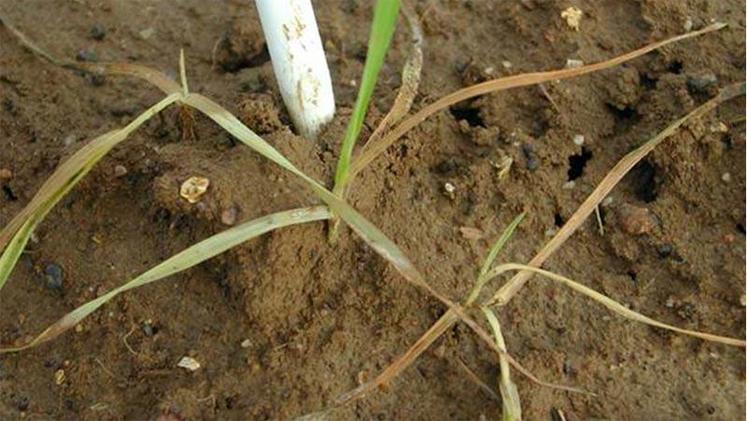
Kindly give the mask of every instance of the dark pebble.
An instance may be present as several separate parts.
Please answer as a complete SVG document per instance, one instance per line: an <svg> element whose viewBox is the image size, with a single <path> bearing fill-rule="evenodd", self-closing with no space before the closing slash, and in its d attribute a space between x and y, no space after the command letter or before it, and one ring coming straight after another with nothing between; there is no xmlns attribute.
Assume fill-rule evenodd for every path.
<svg viewBox="0 0 747 421"><path fill-rule="evenodd" d="M100 41L104 39L106 35L106 31L102 25L96 24L90 30L89 34L91 38L95 40Z"/></svg>
<svg viewBox="0 0 747 421"><path fill-rule="evenodd" d="M14 102L11 98L4 98L2 103L3 107L3 109L9 113L14 116L17 115L17 110L16 106Z"/></svg>
<svg viewBox="0 0 747 421"><path fill-rule="evenodd" d="M95 52L91 50L85 49L81 49L83 50L79 50L76 56L76 60L80 61L89 62L96 62L97 60L97 56Z"/></svg>
<svg viewBox="0 0 747 421"><path fill-rule="evenodd" d="M687 84L689 88L696 92L703 93L707 93L708 89L712 86L716 85L717 81L717 77L712 73L707 73L699 75L693 75L688 78Z"/></svg>
<svg viewBox="0 0 747 421"><path fill-rule="evenodd" d="M220 139L223 146L227 148L231 148L235 147L238 143L238 141L232 136L227 134L227 135L223 137Z"/></svg>
<svg viewBox="0 0 747 421"><path fill-rule="evenodd" d="M62 268L58 265L54 263L46 264L44 271L45 286L49 289L58 290L62 289L63 285L63 278L64 276Z"/></svg>
<svg viewBox="0 0 747 421"><path fill-rule="evenodd" d="M453 158L449 158L442 161L436 165L435 170L438 174L447 175L454 175L459 166L458 162Z"/></svg>
<svg viewBox="0 0 747 421"><path fill-rule="evenodd" d="M685 303L677 309L677 315L683 319L689 321L693 321L696 314L696 310L695 306L691 303Z"/></svg>
<svg viewBox="0 0 747 421"><path fill-rule="evenodd" d="M570 375L574 374L574 370L572 364L570 360L566 359L563 364L563 368L562 369L564 374L566 375Z"/></svg>
<svg viewBox="0 0 747 421"><path fill-rule="evenodd" d="M527 167L530 171L534 171L538 169L540 165L539 161L535 156L531 156L527 158Z"/></svg>
<svg viewBox="0 0 747 421"><path fill-rule="evenodd" d="M100 86L104 85L106 81L106 77L102 74L101 74L90 73L86 75L86 79L94 86Z"/></svg>
<svg viewBox="0 0 747 421"><path fill-rule="evenodd" d="M156 334L157 332L157 328L151 324L149 323L144 323L142 326L142 330L144 335L150 337Z"/></svg>
<svg viewBox="0 0 747 421"><path fill-rule="evenodd" d="M668 257L672 254L673 250L673 247L669 244L662 244L657 248L657 252L659 256L659 257L664 258Z"/></svg>
<svg viewBox="0 0 747 421"><path fill-rule="evenodd" d="M526 165L528 170L533 171L537 170L540 166L540 162L535 153L534 148L531 144L526 143L522 145L522 151L526 159Z"/></svg>
<svg viewBox="0 0 747 421"><path fill-rule="evenodd" d="M16 403L16 406L19 411L24 411L28 410L29 406L29 399L26 397L20 397Z"/></svg>

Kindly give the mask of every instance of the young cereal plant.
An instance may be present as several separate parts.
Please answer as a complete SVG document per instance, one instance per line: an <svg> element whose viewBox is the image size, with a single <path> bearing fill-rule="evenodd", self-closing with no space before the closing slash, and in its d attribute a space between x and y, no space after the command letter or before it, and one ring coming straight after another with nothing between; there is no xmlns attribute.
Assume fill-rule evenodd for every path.
<svg viewBox="0 0 747 421"><path fill-rule="evenodd" d="M347 183L373 160L405 133L433 114L457 102L490 92L574 77L615 66L668 44L722 28L719 24L650 45L607 61L577 68L525 74L486 82L452 93L423 108L391 129L409 110L416 89L422 63L422 38L415 19L405 14L413 30L414 48L407 61L403 73L403 85L393 107L355 159L352 155L380 68L391 40L399 9L399 1L380 0L376 3L366 64L354 110L345 135L332 191L302 172L278 151L244 125L226 109L204 96L189 91L183 57L180 63L181 85L157 71L143 66L127 64L98 64L72 63L58 60L38 47L7 23L3 22L25 47L56 65L83 71L113 75L127 75L145 80L164 92L167 96L123 128L96 138L59 166L24 209L0 233L0 288L4 285L33 231L55 204L77 184L99 160L148 119L174 103L200 111L241 142L302 180L326 206L305 207L271 214L246 222L201 241L153 267L139 276L72 311L28 343L2 348L0 352L15 352L41 344L64 332L120 293L154 282L198 264L241 243L270 231L290 225L340 218L374 250L397 269L404 279L440 301L447 309L444 315L405 353L373 380L338 398L334 404L341 405L359 398L398 375L455 323L462 321L497 355L500 371L498 389L503 401L503 418L514 420L522 418L518 392L509 372L510 365L534 381L543 385L575 392L584 392L578 389L544 382L535 377L508 354L495 311L510 300L534 273L563 284L599 302L621 316L650 325L729 345L745 347L744 341L669 326L632 311L609 298L568 278L540 269L545 260L573 233L624 175L643 157L686 122L713 109L720 103L743 93L744 85L724 89L721 94L674 123L656 137L622 159L556 235L528 265L510 263L493 266L496 257L520 222L523 214L513 221L490 250L475 282L475 287L462 303L456 303L432 288L399 247L363 216L344 201ZM479 303L480 294L487 282L506 271L521 271L490 298ZM471 313L485 317L492 332L492 336L476 322ZM334 223L330 234L334 237Z"/></svg>

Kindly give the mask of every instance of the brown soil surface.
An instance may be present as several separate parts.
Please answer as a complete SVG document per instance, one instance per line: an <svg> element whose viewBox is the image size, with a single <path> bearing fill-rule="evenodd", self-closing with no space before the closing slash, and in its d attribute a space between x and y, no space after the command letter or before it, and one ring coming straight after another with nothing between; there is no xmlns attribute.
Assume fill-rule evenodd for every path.
<svg viewBox="0 0 747 421"><path fill-rule="evenodd" d="M670 46L618 68L567 81L484 96L434 116L405 137L359 177L350 202L403 248L436 289L457 300L468 290L491 240L522 210L529 214L500 260L526 262L575 209L619 158L730 82L742 80L745 69L744 1L738 0L473 1L441 0L417 3L426 34L424 77L415 108L464 86L492 77L563 67L569 58L592 63L718 19L732 25L725 30ZM327 245L325 224L317 223L273 232L186 272L119 297L82 323L82 327L34 350L0 357L0 419L286 419L318 410L379 371L410 345L444 312L444 307L407 283L359 239L345 230L337 248ZM194 242L225 229L220 215L236 211L239 221L315 202L313 195L288 174L230 138L202 116L196 116L193 138L183 127L175 107L152 120L108 156L45 219L0 296L0 343L7 345L27 339L76 306L120 284ZM648 315L679 326L738 337L744 337L745 175L744 100L739 98L696 121L664 143L626 177L601 209L605 233L590 219L545 267L570 276ZM1 0L2 14L46 49L62 57L143 63L176 75L179 47L186 48L191 88L224 104L313 177L330 184L340 140L362 70L371 9L352 0L316 1L340 111L316 145L298 138L287 125L251 1ZM514 372L527 419L594 419L740 419L745 411L745 350L704 342L622 320L593 302L549 281L535 279L499 314L510 353L541 378L590 389L597 397L542 388ZM11 220L56 166L94 136L121 126L159 98L159 93L136 80L110 78L95 82L37 59L0 27L0 166L13 172L1 181L0 225ZM464 326L453 328L388 388L330 414L336 419L497 419L501 405L479 389L455 362L459 358L491 386L498 372L494 355ZM409 40L401 25L382 75L364 137L391 105ZM178 185L193 174L210 178L212 185L198 206L178 198ZM585 11L579 31L570 30L559 13L572 4ZM61 289L50 288L43 274L48 264L60 265L64 276ZM507 177L499 179L493 163L507 155L515 161ZM186 354L203 364L194 374L175 365ZM478 228L484 238L463 237L460 227ZM457 187L453 199L443 193L446 181ZM59 385L54 377L61 368L66 376ZM572 141L583 134L583 147Z"/></svg>

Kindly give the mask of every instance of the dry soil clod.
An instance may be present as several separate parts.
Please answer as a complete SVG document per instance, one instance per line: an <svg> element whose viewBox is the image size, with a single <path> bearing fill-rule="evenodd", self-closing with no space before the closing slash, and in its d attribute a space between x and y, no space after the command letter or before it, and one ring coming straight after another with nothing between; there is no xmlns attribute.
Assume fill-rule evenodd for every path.
<svg viewBox="0 0 747 421"><path fill-rule="evenodd" d="M238 215L238 208L235 206L231 206L221 211L221 222L225 225L232 226L236 223Z"/></svg>
<svg viewBox="0 0 747 421"><path fill-rule="evenodd" d="M633 235L640 235L648 233L654 229L658 225L658 221L655 215L647 208L629 204L622 204L618 210L618 220L623 230L627 233Z"/></svg>
<svg viewBox="0 0 747 421"><path fill-rule="evenodd" d="M123 165L116 165L114 168L114 174L117 178L125 176L128 172L127 168Z"/></svg>
<svg viewBox="0 0 747 421"><path fill-rule="evenodd" d="M478 228L463 226L459 228L459 230L463 238L470 240L478 240L484 238L484 232Z"/></svg>

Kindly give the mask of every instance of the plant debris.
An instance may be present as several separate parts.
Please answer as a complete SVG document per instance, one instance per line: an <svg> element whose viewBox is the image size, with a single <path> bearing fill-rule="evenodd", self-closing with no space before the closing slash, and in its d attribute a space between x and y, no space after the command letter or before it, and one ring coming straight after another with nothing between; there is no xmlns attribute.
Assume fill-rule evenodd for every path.
<svg viewBox="0 0 747 421"><path fill-rule="evenodd" d="M178 362L177 366L193 372L197 370L201 367L200 363L195 359L191 357L187 356L185 356Z"/></svg>
<svg viewBox="0 0 747 421"><path fill-rule="evenodd" d="M209 179L197 176L193 176L185 180L180 189L180 195L190 203L194 204L200 201L202 196L206 193L210 183Z"/></svg>
<svg viewBox="0 0 747 421"><path fill-rule="evenodd" d="M580 27L580 23L583 16L583 11L577 7L571 6L561 12L561 18L565 19L568 26L575 31L579 31Z"/></svg>

